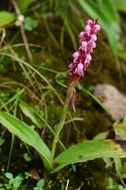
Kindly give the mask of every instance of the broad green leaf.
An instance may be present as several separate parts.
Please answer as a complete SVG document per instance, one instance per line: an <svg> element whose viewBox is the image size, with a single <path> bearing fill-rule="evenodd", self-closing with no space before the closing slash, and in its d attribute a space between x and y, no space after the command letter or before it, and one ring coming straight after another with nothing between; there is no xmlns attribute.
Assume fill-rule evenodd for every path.
<svg viewBox="0 0 126 190"><path fill-rule="evenodd" d="M35 1L33 0L17 0L17 2L21 12L23 13L27 11L28 7Z"/></svg>
<svg viewBox="0 0 126 190"><path fill-rule="evenodd" d="M100 140L102 141L94 140L88 140L90 141L85 141L76 145L74 145L69 148L56 157L54 161L59 166L53 170L53 172L57 172L58 171L64 167L70 164L78 163L80 162L84 162L98 158L122 158L126 157L126 153L121 147L117 141L107 140ZM123 142L125 146L126 146L126 142L124 140Z"/></svg>
<svg viewBox="0 0 126 190"><path fill-rule="evenodd" d="M31 120L37 127L41 129L42 128L44 127L43 123L40 119L39 117L41 117L37 114L39 114L36 110L27 104L23 102L19 103L19 105L22 111L27 117L31 119Z"/></svg>
<svg viewBox="0 0 126 190"><path fill-rule="evenodd" d="M14 22L16 18L15 14L7 11L0 11L0 28L2 28L7 27L5 26L12 24L10 23Z"/></svg>
<svg viewBox="0 0 126 190"><path fill-rule="evenodd" d="M22 141L35 148L36 150L40 155L45 165L49 170L52 166L50 162L51 153L50 152L49 148L47 146L40 137L39 134L26 124L18 119L9 114L4 112L0 112L0 123L6 128L13 134L19 137Z"/></svg>
<svg viewBox="0 0 126 190"><path fill-rule="evenodd" d="M122 140L126 140L126 123L116 123L113 125L116 136L120 138Z"/></svg>
<svg viewBox="0 0 126 190"><path fill-rule="evenodd" d="M54 136L55 134L55 132L54 131L48 123L41 114L32 107L25 103L26 102L21 102L19 105L22 111L27 117L31 119L31 120L38 128L47 127ZM62 148L65 149L65 147L61 141L59 139L59 142Z"/></svg>

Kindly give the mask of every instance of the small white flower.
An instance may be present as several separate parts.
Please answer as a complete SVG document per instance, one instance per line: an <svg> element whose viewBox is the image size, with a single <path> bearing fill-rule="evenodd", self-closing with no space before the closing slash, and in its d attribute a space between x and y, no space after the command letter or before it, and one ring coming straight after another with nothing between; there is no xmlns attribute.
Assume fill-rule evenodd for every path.
<svg viewBox="0 0 126 190"><path fill-rule="evenodd" d="M25 18L24 15L20 14L20 16L19 14L15 23L16 26L21 26L24 22Z"/></svg>

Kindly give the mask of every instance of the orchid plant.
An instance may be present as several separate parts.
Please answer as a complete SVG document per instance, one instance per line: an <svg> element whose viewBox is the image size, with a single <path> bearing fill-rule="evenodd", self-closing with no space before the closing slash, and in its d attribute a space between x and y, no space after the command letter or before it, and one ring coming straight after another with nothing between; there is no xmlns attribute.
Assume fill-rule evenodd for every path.
<svg viewBox="0 0 126 190"><path fill-rule="evenodd" d="M73 55L73 62L69 64L68 71L69 81L66 99L64 103L63 109L59 123L55 127L54 131L44 118L34 109L30 106L23 102L20 102L19 106L25 115L31 119L34 125L38 126L40 129L43 124L50 130L54 137L51 150L50 150L45 142L33 128L10 114L5 112L0 112L0 123L5 127L12 133L17 136L23 141L34 148L40 156L43 162L45 167L52 172L56 172L68 165L80 162L84 162L98 158L121 158L126 157L126 151L122 148L121 143L126 144L123 138L121 142L116 140L107 140L99 136L92 140L87 140L82 142L78 144L73 145L67 149L66 149L64 144L60 141L60 134L63 128L67 113L69 105L70 103L74 111L76 111L75 106L76 95L76 91L75 87L81 77L83 77L92 59L93 49L96 47L97 33L100 29L100 27L97 20L93 21L94 20L89 19L85 28L85 31L80 32L80 44L78 49ZM57 145L61 146L63 150L56 157L56 152Z"/></svg>

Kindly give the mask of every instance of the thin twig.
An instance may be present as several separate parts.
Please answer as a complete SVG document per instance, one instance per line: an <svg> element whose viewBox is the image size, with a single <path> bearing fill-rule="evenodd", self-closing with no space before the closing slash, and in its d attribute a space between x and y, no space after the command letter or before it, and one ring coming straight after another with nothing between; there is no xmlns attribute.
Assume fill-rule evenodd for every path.
<svg viewBox="0 0 126 190"><path fill-rule="evenodd" d="M38 44L30 43L29 44L29 48L30 46L33 47L43 49L44 49L44 46ZM16 47L24 46L24 44L20 43L16 44L11 44L11 47L15 48Z"/></svg>
<svg viewBox="0 0 126 190"><path fill-rule="evenodd" d="M0 48L1 48L4 40L6 36L6 30L4 29L1 30L2 32L0 43Z"/></svg>
<svg viewBox="0 0 126 190"><path fill-rule="evenodd" d="M29 47L27 38L25 32L24 26L22 24L20 27L20 32L21 30L22 37L25 47L29 60L32 61L32 55Z"/></svg>
<svg viewBox="0 0 126 190"><path fill-rule="evenodd" d="M72 118L72 119L65 121L64 125L65 125L74 121L84 121L84 118Z"/></svg>
<svg viewBox="0 0 126 190"><path fill-rule="evenodd" d="M32 56L28 43L27 37L25 31L23 22L21 22L19 26L20 28L20 30L22 37L25 47L29 60L32 61ZM16 1L14 0L12 0L12 3L15 9L17 16L21 16L22 15L23 16L21 13Z"/></svg>

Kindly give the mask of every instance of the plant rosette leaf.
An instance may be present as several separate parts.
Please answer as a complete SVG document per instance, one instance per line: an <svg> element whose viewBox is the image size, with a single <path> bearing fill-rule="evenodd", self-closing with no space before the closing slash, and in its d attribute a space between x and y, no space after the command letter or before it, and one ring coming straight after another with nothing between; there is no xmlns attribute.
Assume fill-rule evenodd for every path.
<svg viewBox="0 0 126 190"><path fill-rule="evenodd" d="M51 169L52 167L52 165L50 161L51 157L51 154L49 148L47 146L40 137L38 133L32 128L30 127L25 123L21 121L13 116L9 114L4 112L0 112L0 123L6 128L13 134L20 138L22 141L35 148L35 149L39 154L44 163L44 164L47 169Z"/></svg>
<svg viewBox="0 0 126 190"><path fill-rule="evenodd" d="M43 129L44 125L40 119L39 116L40 118L40 113L38 112L33 108L27 104L23 102L19 103L19 105L23 113L30 119L31 119L31 120L37 127L41 129L42 127Z"/></svg>
<svg viewBox="0 0 126 190"><path fill-rule="evenodd" d="M55 135L55 132L54 131L45 119L44 117L44 113L43 112L41 113L32 107L30 106L26 103L22 101L19 103L19 106L26 117L28 117L37 127L41 129L41 128L46 127L48 128L53 135ZM65 148L62 142L59 140L59 142L63 149L65 149Z"/></svg>
<svg viewBox="0 0 126 190"><path fill-rule="evenodd" d="M3 28L9 25L15 21L16 19L16 15L13 13L6 11L0 11L0 28Z"/></svg>
<svg viewBox="0 0 126 190"><path fill-rule="evenodd" d="M53 173L58 171L64 167L70 164L76 164L74 163L84 162L98 158L122 158L126 157L126 141L122 141L106 140L99 140L101 141L95 140L87 140L89 141L85 141L76 145L71 146L70 148L66 150L56 157L54 161L56 165L59 165L53 171Z"/></svg>

